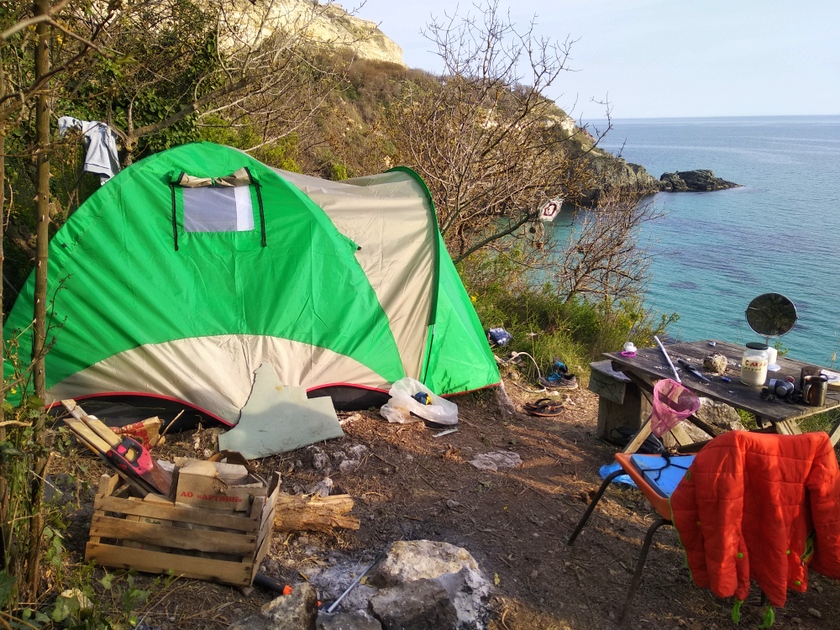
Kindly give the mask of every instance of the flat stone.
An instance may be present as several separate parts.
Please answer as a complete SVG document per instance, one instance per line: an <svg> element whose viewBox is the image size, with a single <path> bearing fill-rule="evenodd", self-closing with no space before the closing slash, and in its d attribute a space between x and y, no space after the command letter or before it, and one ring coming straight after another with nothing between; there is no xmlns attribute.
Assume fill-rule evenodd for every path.
<svg viewBox="0 0 840 630"><path fill-rule="evenodd" d="M384 630L447 630L456 628L458 623L457 613L446 589L435 580L422 579L381 590L371 599L370 606L372 613L381 623Z"/></svg>
<svg viewBox="0 0 840 630"><path fill-rule="evenodd" d="M382 626L380 622L366 613L362 612L337 613L329 614L320 612L316 621L316 630L382 630Z"/></svg>
<svg viewBox="0 0 840 630"><path fill-rule="evenodd" d="M478 455L473 459L469 463L479 470L496 472L501 468L514 468L522 464L522 460L518 453L507 451L495 451L497 452L483 453Z"/></svg>

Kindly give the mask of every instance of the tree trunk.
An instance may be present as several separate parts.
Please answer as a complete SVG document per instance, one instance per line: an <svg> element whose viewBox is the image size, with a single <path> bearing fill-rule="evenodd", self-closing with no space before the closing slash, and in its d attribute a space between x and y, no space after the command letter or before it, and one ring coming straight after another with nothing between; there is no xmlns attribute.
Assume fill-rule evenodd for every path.
<svg viewBox="0 0 840 630"><path fill-rule="evenodd" d="M37 211L38 215L36 248L33 341L33 371L35 395L45 401L45 369L48 243L49 238L50 164L49 156L50 144L50 115L47 85L37 95L36 111L37 148L36 153L37 175ZM29 550L27 566L27 583L30 601L35 601L38 595L40 579L40 560L43 529L43 517L41 509L43 494L43 485L48 459L43 451L45 440L45 414L39 414L33 425L33 440L37 450L30 483L30 509ZM49 72L49 48L50 28L46 21L38 23L36 28L37 44L35 55L36 81ZM35 15L49 14L50 0L36 0Z"/></svg>
<svg viewBox="0 0 840 630"><path fill-rule="evenodd" d="M34 314L32 357L34 361L33 374L35 395L45 400L45 375L44 362L46 334L48 243L49 238L50 164L49 156L50 134L50 116L48 95L46 87L38 94L36 104L36 118L37 146L36 150L37 182L36 204L38 217L36 235ZM49 25L45 22L41 22L37 25L36 72L36 81L49 72ZM48 13L50 6L49 0L36 0L36 16Z"/></svg>
<svg viewBox="0 0 840 630"><path fill-rule="evenodd" d="M2 280L4 268L4 245L6 217L5 208L5 152L6 124L5 120L0 120L0 365L5 366L5 343L2 324L5 320L5 314L3 306L3 284ZM0 443L6 439L6 432L2 424L4 419L5 387L5 377L0 375ZM5 496L2 491L4 487L0 487L0 523L5 523L6 510ZM0 63L0 99L6 95L5 68ZM3 568L3 556L0 554L0 569ZM2 546L2 539L0 539L0 546ZM1 481L0 486L5 485Z"/></svg>
<svg viewBox="0 0 840 630"><path fill-rule="evenodd" d="M5 219L5 123L0 120L0 365L5 366L5 344L3 335L2 324L4 320L3 297L3 281L4 253L3 246ZM0 572L6 568L6 550L9 497L8 496L6 479L0 473ZM5 377L0 375L0 442L5 441L6 437L6 431L2 424L5 418L4 412L5 396ZM0 98L5 94L5 84L2 66L0 69Z"/></svg>

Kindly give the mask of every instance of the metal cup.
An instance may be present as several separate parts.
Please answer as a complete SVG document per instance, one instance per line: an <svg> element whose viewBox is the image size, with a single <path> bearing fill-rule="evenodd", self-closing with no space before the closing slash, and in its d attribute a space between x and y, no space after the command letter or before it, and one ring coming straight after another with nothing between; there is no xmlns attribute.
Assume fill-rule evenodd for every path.
<svg viewBox="0 0 840 630"><path fill-rule="evenodd" d="M800 381L799 385L801 390L804 390L807 377L815 375L820 375L822 369L820 366L812 365L802 367L801 372Z"/></svg>
<svg viewBox="0 0 840 630"><path fill-rule="evenodd" d="M810 375L805 377L802 392L802 400L804 404L811 406L816 406L820 407L824 405L827 391L828 378L823 375Z"/></svg>

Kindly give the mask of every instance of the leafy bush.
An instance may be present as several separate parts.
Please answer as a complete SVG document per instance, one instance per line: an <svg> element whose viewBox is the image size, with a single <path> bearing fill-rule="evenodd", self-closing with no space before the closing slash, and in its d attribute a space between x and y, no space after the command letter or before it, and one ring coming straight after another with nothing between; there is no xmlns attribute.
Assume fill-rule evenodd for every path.
<svg viewBox="0 0 840 630"><path fill-rule="evenodd" d="M542 371L548 370L554 357L561 358L574 373L587 375L589 362L598 359L603 352L619 350L627 340L641 346L653 344L653 335L662 335L667 325L677 320L677 315L658 315L644 308L641 296L624 300L595 302L581 298L564 301L547 286L533 288L521 277L522 273L510 258L485 256L471 258L460 270L469 294L484 328L503 327L513 335L513 342L496 351L505 357L511 352L526 352L533 356Z"/></svg>

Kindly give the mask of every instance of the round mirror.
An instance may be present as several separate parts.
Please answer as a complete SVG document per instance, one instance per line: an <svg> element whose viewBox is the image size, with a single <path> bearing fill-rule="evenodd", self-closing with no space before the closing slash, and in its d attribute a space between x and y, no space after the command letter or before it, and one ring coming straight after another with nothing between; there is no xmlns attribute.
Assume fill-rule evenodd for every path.
<svg viewBox="0 0 840 630"><path fill-rule="evenodd" d="M794 303L784 295L777 293L766 293L755 298L751 301L746 310L746 319L751 329L762 336L773 337L784 335L792 329L797 318L797 312Z"/></svg>

